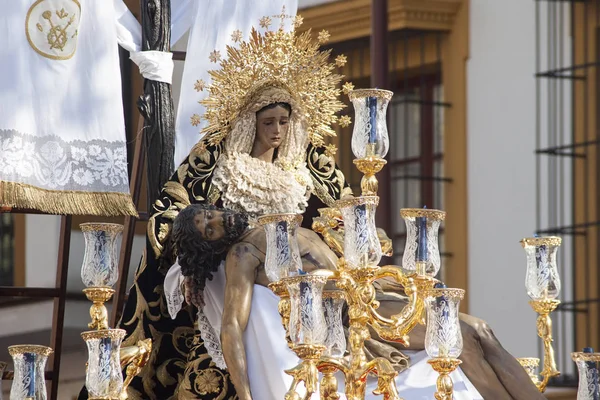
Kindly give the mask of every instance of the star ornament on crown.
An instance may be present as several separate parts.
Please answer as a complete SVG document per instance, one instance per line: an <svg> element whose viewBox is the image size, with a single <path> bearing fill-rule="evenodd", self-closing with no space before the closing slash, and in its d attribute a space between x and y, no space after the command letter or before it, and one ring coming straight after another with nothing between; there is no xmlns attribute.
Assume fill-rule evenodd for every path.
<svg viewBox="0 0 600 400"><path fill-rule="evenodd" d="M340 83L343 76L334 72L339 68L340 58L335 62L329 62L330 50L320 51L320 44L329 39L329 34L323 30L314 41L310 30L297 34L296 29L302 22L302 17L285 15L285 8L281 14L260 19L260 24L266 31L260 32L253 27L249 40L240 40L226 48L226 54L218 62L220 69L209 71L211 82L206 88L208 96L199 102L207 108L203 117L208 123L201 131L207 135L209 143L216 144L222 141L229 133L235 120L249 105L258 91L271 85L284 88L294 100L306 122L310 141L317 148L325 145L325 137L337 135L331 125L339 122L336 114L346 106L339 98L341 94ZM292 28L286 32L283 25L286 19L292 19ZM270 30L273 18L282 20L278 28ZM236 40L241 37L241 32L235 31Z"/></svg>

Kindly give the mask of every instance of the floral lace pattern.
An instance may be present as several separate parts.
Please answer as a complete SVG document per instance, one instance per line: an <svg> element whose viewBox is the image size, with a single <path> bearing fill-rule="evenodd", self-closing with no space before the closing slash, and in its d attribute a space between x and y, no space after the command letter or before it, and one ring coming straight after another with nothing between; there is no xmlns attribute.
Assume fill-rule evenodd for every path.
<svg viewBox="0 0 600 400"><path fill-rule="evenodd" d="M112 141L98 140L86 141L76 140L67 142L57 136L50 136L38 137L22 134L13 130L0 130L0 180L23 183L50 190L68 190L102 192L129 192L126 145L124 141Z"/></svg>
<svg viewBox="0 0 600 400"><path fill-rule="evenodd" d="M198 309L197 318L198 328L201 333L202 338L208 354L217 367L224 370L227 368L225 362L219 337L220 333L216 331L202 311Z"/></svg>

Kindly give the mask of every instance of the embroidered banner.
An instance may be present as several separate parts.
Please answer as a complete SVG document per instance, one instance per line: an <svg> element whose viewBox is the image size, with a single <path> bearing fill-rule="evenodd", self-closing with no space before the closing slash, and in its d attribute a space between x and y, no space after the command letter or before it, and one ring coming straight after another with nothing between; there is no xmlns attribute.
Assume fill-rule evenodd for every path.
<svg viewBox="0 0 600 400"><path fill-rule="evenodd" d="M0 76L0 205L36 209L46 212L64 214L117 215L136 215L136 211L131 201L127 171L127 160L117 39L116 16L113 3L102 0L87 0L82 4L77 0L18 0L5 2L0 20L0 31L7 33L0 43L0 56L3 72Z"/></svg>

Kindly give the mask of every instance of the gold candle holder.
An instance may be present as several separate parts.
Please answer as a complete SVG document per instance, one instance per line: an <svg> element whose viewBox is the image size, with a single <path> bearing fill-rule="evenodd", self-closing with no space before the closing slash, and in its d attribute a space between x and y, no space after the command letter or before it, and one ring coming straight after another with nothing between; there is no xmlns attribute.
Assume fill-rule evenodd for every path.
<svg viewBox="0 0 600 400"><path fill-rule="evenodd" d="M560 375L560 371L557 370L554 350L552 344L553 340L552 331L552 321L550 317L551 312L555 310L560 303L560 301L555 299L546 299L542 300L534 300L530 301L530 305L538 315L537 322L537 330L538 336L543 340L544 356L543 368L541 374L543 378L541 381L537 380L536 387L537 385L539 391L543 393L550 379L559 375Z"/></svg>
<svg viewBox="0 0 600 400"><path fill-rule="evenodd" d="M82 290L87 298L93 303L90 309L91 322L88 324L88 328L94 330L104 330L109 328L108 323L108 313L104 303L110 300L114 293L114 289L107 287L90 287Z"/></svg>
<svg viewBox="0 0 600 400"><path fill-rule="evenodd" d="M391 91L380 89L358 89L349 91L348 95L355 109L355 120L352 138L352 151L356 157L354 163L359 171L363 173L361 181L362 196L377 196L378 182L375 176L386 164L385 158L389 147L389 140L386 122L386 115L387 107L393 95Z"/></svg>
<svg viewBox="0 0 600 400"><path fill-rule="evenodd" d="M274 294L280 298L278 305L278 311L282 320L282 324L285 330L286 334L286 340L290 349L293 349L293 345L290 339L289 332L289 323L291 310L289 293L285 284L283 281L269 283L268 287Z"/></svg>
<svg viewBox="0 0 600 400"><path fill-rule="evenodd" d="M378 181L375 175L380 172L387 162L385 159L377 156L368 156L353 161L357 168L363 175L361 179L361 191L363 196L376 196L378 191Z"/></svg>
<svg viewBox="0 0 600 400"><path fill-rule="evenodd" d="M453 400L453 382L449 375L451 373L462 363L461 360L450 358L434 358L427 361L439 375L436 382L436 392L434 396L436 400Z"/></svg>
<svg viewBox="0 0 600 400"><path fill-rule="evenodd" d="M532 381L541 393L545 391L550 379L561 374L556 367L555 355L553 347L552 322L550 315L558 306L561 302L557 299L561 288L561 283L556 262L556 253L562 242L561 237L540 237L524 238L520 242L526 252L527 258L526 285L527 293L531 299L529 304L538 315L536 324L538 336L542 339L544 350L544 355L541 380L536 376Z"/></svg>
<svg viewBox="0 0 600 400"><path fill-rule="evenodd" d="M464 296L465 290L446 287L429 289L426 294L427 314L427 328L425 340L425 349L431 358L428 362L439 375L436 384L435 400L452 400L453 392L453 382L449 375L453 371L462 363L458 359L463 347L463 342L459 319L459 305Z"/></svg>
<svg viewBox="0 0 600 400"><path fill-rule="evenodd" d="M81 274L82 281L86 287L83 291L87 298L93 303L90 309L90 315L92 320L88 325L89 329L96 330L108 330L108 314L104 303L110 300L115 292L112 288L118 279L118 259L117 244L120 240L124 228L123 225L110 223L82 223L80 228L85 240L85 248Z"/></svg>

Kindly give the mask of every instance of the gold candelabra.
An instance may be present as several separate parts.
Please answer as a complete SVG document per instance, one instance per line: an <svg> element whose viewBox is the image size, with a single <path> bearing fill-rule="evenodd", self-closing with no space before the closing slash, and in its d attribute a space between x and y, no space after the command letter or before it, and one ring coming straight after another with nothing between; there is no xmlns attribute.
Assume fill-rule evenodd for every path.
<svg viewBox="0 0 600 400"><path fill-rule="evenodd" d="M546 387L550 379L561 374L556 367L555 355L552 343L553 343L552 328L552 321L550 317L550 313L555 310L560 303L560 300L550 299L544 299L540 300L533 300L529 302L534 311L538 314L536 326L537 326L537 334L543 340L544 355L543 368L540 374L543 378L541 381L537 380L537 384L534 380L540 392L545 392Z"/></svg>
<svg viewBox="0 0 600 400"><path fill-rule="evenodd" d="M86 387L95 393L90 398L121 400L127 399L127 387L133 379L147 363L151 353L152 345L151 339L140 340L135 345L123 347L120 344L125 331L117 329L110 329L108 321L108 314L105 303L111 299L114 293L112 287L118 279L117 259L118 261L117 245L123 230L123 226L118 224L104 223L86 223L80 225L85 241L85 247L84 258L81 273L82 280L86 287L83 291L92 304L90 308L91 322L87 325L92 331L81 333L88 345L89 360L86 370ZM100 373L98 366L102 359L114 359L108 352L116 351L118 347L119 362L111 361L111 365L107 367L110 373L109 383L103 381L107 371ZM114 341L110 346L99 346L97 340ZM123 367L126 371L124 381L121 371Z"/></svg>
<svg viewBox="0 0 600 400"><path fill-rule="evenodd" d="M365 352L365 341L371 338L370 327L383 339L405 345L409 344L409 332L419 323L425 323L425 305L427 294L437 282L433 277L439 269L439 250L437 246L437 230L446 213L436 210L421 210L410 213L410 224L420 223L420 237L410 239L421 246L416 254L414 247L410 252L414 258L412 268L393 266L378 266L383 254L391 254L391 242L387 236L375 227L375 211L378 204L376 175L386 164L384 158L389 145L385 123L385 111L393 93L376 89L354 90L348 94L354 105L357 117L352 140L352 149L356 157L355 164L363 174L360 197L339 199L333 210L319 210L320 215L313 223L314 230L321 234L328 245L340 256L335 271L317 271L306 276L284 277L269 286L280 298L279 310L292 348L301 360L300 364L286 372L294 378L285 400L301 399L295 388L303 381L307 391L304 398L309 398L317 390L318 372L323 374L320 384L320 395L323 400L339 400L336 372L342 372L347 400L361 400L365 398L368 375L377 376L377 386L373 393L382 395L385 400L401 400L395 382L396 373L389 360L380 357L368 361ZM347 357L328 355L331 350L313 337L310 343L291 330L297 316L293 314L299 303L291 294L289 281L301 281L306 285L324 277L334 282L344 297L348 306L349 328ZM379 303L376 299L375 281L383 279L403 289L407 297L407 305L397 314L387 318L378 312ZM439 374L437 399L452 399L452 383L448 375L460 362L453 358L432 359L431 365ZM301 304L310 304L315 307L317 295ZM427 252L438 253L434 260L427 261ZM277 244L268 239L268 244L274 248ZM428 231L436 232L430 237ZM285 265L280 270L289 270Z"/></svg>
<svg viewBox="0 0 600 400"><path fill-rule="evenodd" d="M556 365L555 355L553 347L552 322L550 315L558 306L560 302L557 298L560 292L561 283L556 262L556 253L562 242L560 237L533 237L521 239L521 244L526 252L527 258L526 286L528 295L532 299L529 303L533 309L538 315L536 324L538 337L543 340L544 355L543 366L540 374L542 377L541 381L535 373L535 359L539 365L539 359L525 358L518 360L528 373L540 392L544 393L550 379L561 374Z"/></svg>
<svg viewBox="0 0 600 400"><path fill-rule="evenodd" d="M439 376L436 382L436 392L434 396L436 400L453 400L453 383L449 375L452 372L463 362L455 358L450 358L444 357L442 358L433 358L427 361L439 375Z"/></svg>

